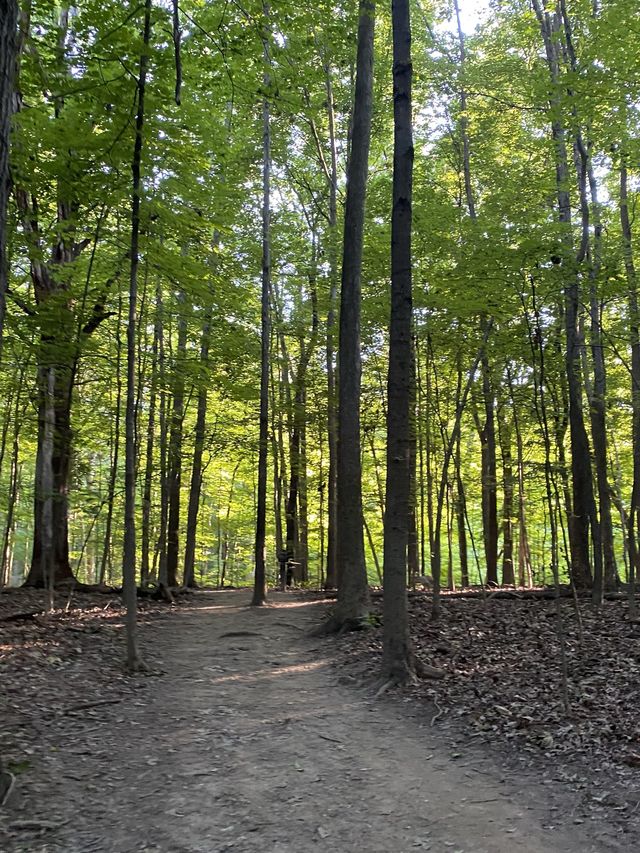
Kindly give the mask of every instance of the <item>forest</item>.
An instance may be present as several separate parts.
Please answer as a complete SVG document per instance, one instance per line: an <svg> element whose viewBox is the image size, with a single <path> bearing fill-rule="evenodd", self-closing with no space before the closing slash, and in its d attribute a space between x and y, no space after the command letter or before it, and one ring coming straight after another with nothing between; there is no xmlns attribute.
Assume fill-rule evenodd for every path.
<svg viewBox="0 0 640 853"><path fill-rule="evenodd" d="M317 637L354 632L337 651L346 670L360 664L377 679L376 695L423 683L439 714L461 700L444 659L464 631L526 658L523 637L547 650L559 719L581 706L586 694L576 687L589 654L611 660L624 648L629 668L615 670L616 708L635 695L636 582L640 559L640 320L636 220L640 191L640 13L637 0L320 0L308 6L286 0L0 0L0 396L0 612L0 625L28 631L0 648L8 653L44 642L45 633L92 613L111 638L101 603L118 611L128 673L153 672L146 637L163 613L206 613L208 601L252 602L255 625L267 625L269 607L331 607L313 629ZM640 765L634 725L624 709L626 764ZM476 670L488 663L480 645Z"/></svg>

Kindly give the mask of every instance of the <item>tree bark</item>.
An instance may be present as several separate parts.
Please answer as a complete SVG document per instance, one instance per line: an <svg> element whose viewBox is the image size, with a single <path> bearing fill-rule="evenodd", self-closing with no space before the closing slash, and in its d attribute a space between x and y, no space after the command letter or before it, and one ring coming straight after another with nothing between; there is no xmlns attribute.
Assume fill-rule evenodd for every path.
<svg viewBox="0 0 640 853"><path fill-rule="evenodd" d="M18 44L17 40L18 4L15 0L0 0L0 361L2 357L2 347L6 308L6 296L9 272L8 249L7 210L11 191L11 179L9 165L10 133L11 118L13 113L14 89L14 79L16 68Z"/></svg>
<svg viewBox="0 0 640 853"><path fill-rule="evenodd" d="M258 470L256 523L254 557L255 569L252 606L263 606L267 599L266 560L266 518L268 463L269 389L270 337L271 337L269 303L271 283L270 205L271 149L270 107L268 99L264 97L262 111L263 137L263 196L262 219L262 275L261 298L261 367L260 390ZM265 89L270 85L268 37L268 25L269 9L265 3L263 9L264 18L263 53L265 66L264 77Z"/></svg>
<svg viewBox="0 0 640 853"><path fill-rule="evenodd" d="M360 323L361 301L361 274L366 193L372 115L375 6L373 0L360 0L355 92L352 128L352 143L347 169L347 187L345 211L340 309L340 327L338 373L339 406L338 411L337 519L338 601L329 628L336 629L359 620L367 614L369 601L367 573L364 552L360 418L361 364Z"/></svg>
<svg viewBox="0 0 640 853"><path fill-rule="evenodd" d="M146 0L144 8L143 47L140 57L137 87L137 104L135 138L132 165L131 230L131 254L127 335L127 367L125 433L125 523L123 550L123 596L126 608L127 667L131 672L144 668L138 647L137 634L136 551L136 523L135 502L136 480L136 400L137 282L139 262L140 210L142 187L141 177L146 83L149 62L148 53L151 31L151 0Z"/></svg>
<svg viewBox="0 0 640 853"><path fill-rule="evenodd" d="M556 188L558 220L562 230L560 250L560 271L564 292L564 313L566 346L565 357L569 402L569 423L571 442L572 496L572 514L569 524L572 579L578 589L591 588L592 578L589 545L589 532L594 514L595 503L590 452L582 405L581 350L578 323L580 288L574 247L566 132L561 119L562 109L559 90L559 57L561 50L557 36L561 23L544 10L540 0L532 0L544 43L552 91L550 100L552 113L551 128L555 151Z"/></svg>
<svg viewBox="0 0 640 853"><path fill-rule="evenodd" d="M208 309L203 325L201 336L200 357L199 362L204 375L199 377L198 397L190 487L189 496L184 562L184 572L183 585L188 588L195 587L195 556L198 514L199 510L202 481L202 462L205 438L208 389L209 348L210 344L212 316Z"/></svg>
<svg viewBox="0 0 640 853"><path fill-rule="evenodd" d="M143 586L149 581L151 572L150 557L152 493L154 474L154 453L159 370L159 349L163 319L162 314L162 294L160 280L156 288L154 331L152 347L151 370L146 441L145 456L145 469L143 485L142 510L141 559L140 581Z"/></svg>
<svg viewBox="0 0 640 853"><path fill-rule="evenodd" d="M177 298L178 321L178 335L176 355L173 367L174 374L173 378L172 405L168 452L168 509L167 542L167 585L174 588L177 584L178 571L181 494L183 424L184 416L185 366L187 333L186 300L184 292L180 291Z"/></svg>
<svg viewBox="0 0 640 853"><path fill-rule="evenodd" d="M406 590L411 486L411 406L415 396L413 391L414 379L412 344L412 283L411 262L413 162L414 158L411 99L412 91L411 30L408 0L392 0L393 51L394 156L393 165L393 201L391 231L391 309L389 343L387 438L387 463L384 540L383 581L383 677L395 683L404 683L415 679L415 666L409 633Z"/></svg>
<svg viewBox="0 0 640 853"><path fill-rule="evenodd" d="M122 387L121 367L122 349L122 340L121 336L122 328L122 299L119 299L118 312L118 323L116 333L116 409L112 437L112 454L107 497L107 514L98 583L103 584L106 576L107 564L111 567L112 525L117 478L119 467L120 431L121 417Z"/></svg>
<svg viewBox="0 0 640 853"><path fill-rule="evenodd" d="M636 524L640 524L640 316L637 281L637 274L634 260L632 227L629 211L627 153L623 149L620 162L620 188L619 211L622 234L622 244L627 286L627 293L631 356L632 439L633 459L633 476L631 502L626 532L629 552L629 618L634 618L637 610L635 599L635 588L638 569L638 556L639 552L636 535Z"/></svg>

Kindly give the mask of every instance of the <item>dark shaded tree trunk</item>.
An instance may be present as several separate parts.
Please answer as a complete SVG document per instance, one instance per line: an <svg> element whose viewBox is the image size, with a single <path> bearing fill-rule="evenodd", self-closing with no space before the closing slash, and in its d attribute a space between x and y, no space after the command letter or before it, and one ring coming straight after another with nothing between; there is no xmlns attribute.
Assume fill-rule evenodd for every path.
<svg viewBox="0 0 640 853"><path fill-rule="evenodd" d="M150 580L151 515L153 482L154 476L154 454L159 367L159 348L163 318L162 313L162 294L160 281L156 289L154 332L152 347L151 370L145 456L145 469L143 485L142 510L141 561L140 581L142 586Z"/></svg>
<svg viewBox="0 0 640 853"><path fill-rule="evenodd" d="M144 8L143 49L140 56L137 96L136 128L132 167L131 240L128 319L127 326L127 372L125 428L125 504L123 562L123 595L126 611L127 667L131 672L145 668L138 649L137 632L136 551L136 521L135 504L136 482L136 400L137 282L139 262L140 212L142 187L141 176L145 104L146 81L149 61L149 49L151 30L151 0L146 0Z"/></svg>
<svg viewBox="0 0 640 853"><path fill-rule="evenodd" d="M484 409L484 421L483 425L476 419L481 445L481 494L484 548L486 565L485 579L487 584L494 585L498 583L498 531L496 437L494 410L495 397L488 357L485 352L481 361L482 394ZM477 224L477 216L471 176L471 153L468 129L467 106L467 95L464 83L466 64L466 50L464 34L462 30L458 0L454 0L454 9L456 16L460 58L460 70L463 81L460 91L460 118L459 125L462 144L462 159L465 193L470 220ZM481 320L481 327L485 330L488 320L484 315Z"/></svg>
<svg viewBox="0 0 640 853"><path fill-rule="evenodd" d="M203 374L199 378L198 396L190 486L187 519L186 540L185 545L183 585L188 588L195 587L195 556L198 518L201 492L203 467L202 463L205 438L207 406L209 353L212 317L211 312L207 312L202 329L199 364Z"/></svg>
<svg viewBox="0 0 640 853"><path fill-rule="evenodd" d="M532 0L543 38L552 89L550 104L553 115L551 121L552 136L555 148L556 186L558 220L561 227L560 264L559 272L564 290L564 312L566 345L565 360L568 387L572 482L572 514L569 521L572 579L577 588L584 589L593 586L589 548L589 533L595 512L591 459L582 403L582 384L581 351L578 318L580 299L580 287L574 250L568 155L565 130L561 118L559 67L561 51L557 35L562 23L544 10L540 0ZM583 259L578 255L578 263Z"/></svg>
<svg viewBox="0 0 640 853"><path fill-rule="evenodd" d="M373 0L360 0L355 93L352 126L352 141L347 170L347 189L345 211L341 291L338 378L339 405L338 410L337 520L338 600L329 629L335 629L366 616L369 601L367 572L364 553L360 417L361 365L360 323L361 301L361 273L366 192L372 115L375 6Z"/></svg>
<svg viewBox="0 0 640 853"><path fill-rule="evenodd" d="M9 165L10 129L14 96L14 77L16 69L18 45L17 36L18 14L18 3L14 0L0 0L0 360L2 356L2 346L6 307L6 296L9 270L8 249L7 210L11 191L11 181Z"/></svg>
<svg viewBox="0 0 640 853"><path fill-rule="evenodd" d="M178 296L177 304L178 312L178 335L176 355L173 367L174 374L173 378L172 405L168 452L168 514L167 537L167 586L174 587L178 582L179 538L181 498L182 452L184 409L185 375L185 367L187 332L186 301L185 294L181 291Z"/></svg>
<svg viewBox="0 0 640 853"><path fill-rule="evenodd" d="M325 63L325 72L331 163L329 178L329 274L330 283L329 304L326 326L327 396L327 430L329 461L327 483L327 511L328 521L327 544L327 563L325 589L337 588L338 580L337 528L337 478L338 432L335 349L337 293L338 289L338 223L337 204L338 168L332 81L329 66Z"/></svg>
<svg viewBox="0 0 640 853"><path fill-rule="evenodd" d="M410 481L409 490L407 563L407 581L410 586L414 585L420 573L417 519L417 418L416 407L417 401L416 378L416 353L415 340L412 338L411 357L411 394L409 418L409 471Z"/></svg>
<svg viewBox="0 0 640 853"><path fill-rule="evenodd" d="M513 535L514 485L511 426L508 420L509 413L505 411L506 405L503 400L498 409L498 431L502 460L503 501L502 522L503 547L502 552L502 585L515 585L515 575L513 555L514 548Z"/></svg>
<svg viewBox="0 0 640 853"><path fill-rule="evenodd" d="M252 606L263 606L267 599L266 558L266 522L268 459L270 340L271 336L269 302L271 286L270 202L271 152L270 102L265 97L262 108L263 140L263 195L262 218L262 274L261 297L261 360L258 469L256 524L254 554L255 570ZM270 86L268 38L268 8L265 3L263 7L264 17L263 50L265 66L264 77L265 89Z"/></svg>
<svg viewBox="0 0 640 853"><path fill-rule="evenodd" d="M119 467L119 459L122 389L121 363L122 353L121 323L122 317L122 300L120 297L118 307L118 323L116 333L116 404L112 438L112 454L107 497L107 513L103 545L98 582L103 585L106 575L107 565L111 566L112 527L116 487Z"/></svg>
<svg viewBox="0 0 640 853"><path fill-rule="evenodd" d="M458 435L455 447L455 470L456 482L454 502L454 510L456 518L456 522L458 538L458 545L460 568L460 583L463 588L469 586L468 550L467 546L466 529L466 496L462 474L460 444L460 436Z"/></svg>
<svg viewBox="0 0 640 853"><path fill-rule="evenodd" d="M630 214L629 213L627 151L623 150L621 154L620 167L620 217L624 263L627 282L627 293L631 356L632 437L633 459L633 476L631 502L626 531L629 555L629 618L635 618L637 609L635 599L635 590L638 568L638 548L636 534L636 525L640 524L640 316L638 296L637 277L633 251L633 238Z"/></svg>
<svg viewBox="0 0 640 853"><path fill-rule="evenodd" d="M485 355L481 363L482 396L484 408L484 423L479 428L481 443L482 477L482 504L483 536L486 566L485 579L487 585L496 585L498 581L498 534L497 489L496 434L494 408L495 401L491 379L488 360Z"/></svg>
<svg viewBox="0 0 640 853"><path fill-rule="evenodd" d="M391 314L390 318L387 425L387 463L384 540L383 583L383 677L395 683L404 683L415 679L415 667L409 634L406 591L411 485L412 438L410 424L412 403L415 397L412 345L412 283L411 262L413 161L414 157L411 102L412 75L409 0L392 0L393 50L394 155L393 168L393 201L391 231Z"/></svg>

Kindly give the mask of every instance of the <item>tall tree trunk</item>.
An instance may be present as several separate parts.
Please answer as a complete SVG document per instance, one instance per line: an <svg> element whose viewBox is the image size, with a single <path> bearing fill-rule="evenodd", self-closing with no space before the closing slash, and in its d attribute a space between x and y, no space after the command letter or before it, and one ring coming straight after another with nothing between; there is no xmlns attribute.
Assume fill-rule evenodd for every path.
<svg viewBox="0 0 640 853"><path fill-rule="evenodd" d="M409 417L409 496L408 519L407 568L407 583L412 586L420 573L419 560L417 518L417 415L416 411L417 401L416 376L416 351L415 338L412 336L411 357L411 395Z"/></svg>
<svg viewBox="0 0 640 853"><path fill-rule="evenodd" d="M511 373L508 368L507 375L512 406L514 428L516 440L516 458L518 493L518 586L523 587L532 585L532 570L526 519L526 498L524 468L524 454L522 434L514 391Z"/></svg>
<svg viewBox="0 0 640 853"><path fill-rule="evenodd" d="M122 299L119 297L118 312L118 324L116 334L116 407L112 438L112 454L107 497L107 513L103 546L99 575L99 583L103 584L105 580L107 564L112 565L111 555L113 514L119 462L120 432L122 392L121 360L122 356L122 328L121 324L122 318Z"/></svg>
<svg viewBox="0 0 640 853"><path fill-rule="evenodd" d="M154 332L152 347L152 356L145 455L145 469L143 485L142 511L141 558L140 582L143 586L149 581L151 572L150 557L152 492L154 476L154 454L159 367L159 345L163 320L162 313L162 292L159 280L156 289Z"/></svg>
<svg viewBox="0 0 640 853"><path fill-rule="evenodd" d="M356 80L352 128L352 143L347 169L347 187L345 211L340 309L340 327L338 373L339 406L338 411L337 519L338 591L337 605L328 629L336 629L359 620L367 614L369 601L367 572L364 553L360 419L361 364L360 322L361 302L361 274L366 192L372 115L375 6L374 0L360 0L359 13Z"/></svg>
<svg viewBox="0 0 640 853"><path fill-rule="evenodd" d="M21 428L26 412L26 404L22 404L22 393L24 378L24 369L20 371L13 413L13 429L8 501L7 507L0 565L0 586L5 584L9 568L9 553L11 537L14 525L15 509L17 501L21 466L19 460L19 454L20 446L19 441Z"/></svg>
<svg viewBox="0 0 640 853"><path fill-rule="evenodd" d="M270 340L271 336L270 324L269 301L271 285L270 206L271 146L270 107L266 96L263 101L262 117L263 121L263 196L262 219L262 276L261 299L261 363L257 502L254 556L255 566L254 585L252 605L257 606L265 605L267 598L266 562L266 518L268 465L269 391ZM270 86L268 35L268 7L264 3L263 8L264 19L263 52L265 66L264 77L265 89Z"/></svg>
<svg viewBox="0 0 640 853"><path fill-rule="evenodd" d="M508 420L508 412L505 412L506 405L504 400L498 408L498 432L502 459L503 485L503 501L502 522L503 544L502 569L502 585L515 585L515 576L513 556L513 518L514 486L511 425Z"/></svg>
<svg viewBox="0 0 640 853"><path fill-rule="evenodd" d="M589 442L585 426L582 399L581 343L578 327L580 288L577 267L582 258L580 254L576 257L574 250L568 155L565 129L561 119L562 107L560 100L560 61L561 49L557 35L562 23L544 10L540 0L532 0L544 43L552 90L550 103L552 112L551 127L555 149L556 185L558 220L562 229L559 261L564 293L564 311L566 346L565 360L569 401L569 423L571 443L572 495L572 515L569 523L573 583L579 588L589 588L593 584L589 549L589 532L594 514L595 503Z"/></svg>
<svg viewBox="0 0 640 853"><path fill-rule="evenodd" d="M2 358L2 347L5 318L9 268L8 251L7 208L11 190L11 183L9 165L10 127L13 111L14 89L14 77L16 69L18 44L17 42L18 6L17 0L0 0L0 362Z"/></svg>
<svg viewBox="0 0 640 853"><path fill-rule="evenodd" d="M636 535L636 524L640 525L640 317L636 268L634 260L632 227L629 213L627 151L623 150L621 154L620 167L620 195L619 204L624 262L627 282L627 293L631 356L632 439L633 457L633 476L631 502L626 533L629 553L629 616L636 617L635 588L638 569L638 556L639 552Z"/></svg>
<svg viewBox="0 0 640 853"><path fill-rule="evenodd" d="M137 637L136 552L136 520L135 503L136 481L136 415L135 402L136 398L137 282L139 263L140 210L142 187L141 175L146 82L149 60L149 49L151 29L151 0L146 0L144 8L143 47L140 57L137 96L136 128L132 168L131 233L131 256L127 334L127 373L125 429L125 506L123 556L123 595L126 611L127 667L131 672L145 668L139 652Z"/></svg>
<svg viewBox="0 0 640 853"><path fill-rule="evenodd" d="M173 379L171 422L170 427L168 453L168 498L167 555L167 586L172 587L177 585L178 571L181 492L182 456L185 379L185 367L187 332L186 301L184 292L180 291L177 302L178 316L178 335L176 355L173 367L174 374Z"/></svg>
<svg viewBox="0 0 640 853"><path fill-rule="evenodd" d="M487 584L494 585L498 583L498 534L496 436L494 412L495 397L488 358L485 352L481 362L482 393L484 408L484 426L478 426L481 443L481 463L482 467L481 490L483 533L486 567L485 579ZM460 133L462 141L462 159L465 193L469 215L472 222L477 223L477 214L471 176L471 156L467 112L467 96L464 81L466 65L466 50L464 34L462 30L458 0L454 0L454 8L456 16L460 58L460 70L463 81L460 91ZM481 322L482 329L486 328L487 320L483 315Z"/></svg>
<svg viewBox="0 0 640 853"><path fill-rule="evenodd" d="M482 504L483 536L486 566L485 579L487 585L496 585L498 581L498 536L497 491L496 435L494 409L494 396L488 361L486 355L481 361L481 379L484 410L484 423L479 430L481 442L482 474Z"/></svg>
<svg viewBox="0 0 640 853"><path fill-rule="evenodd" d="M200 357L199 361L203 374L199 378L197 410L188 508L186 538L184 560L184 586L188 588L196 586L195 579L195 554L197 531L197 525L202 482L202 461L205 438L208 390L208 379L209 351L211 332L212 314L208 311L204 321L201 336Z"/></svg>
<svg viewBox="0 0 640 853"><path fill-rule="evenodd" d="M394 155L393 166L393 201L391 231L391 307L389 343L387 438L387 466L385 512L383 576L384 587L383 650L383 676L393 682L404 683L415 679L415 667L409 634L406 590L409 510L411 493L411 434L410 425L414 378L412 347L412 280L411 267L413 149L411 98L412 74L409 0L392 0L393 50Z"/></svg>
<svg viewBox="0 0 640 853"><path fill-rule="evenodd" d="M329 276L330 283L329 304L326 327L327 393L327 432L329 457L327 499L328 530L327 539L327 563L325 589L337 588L338 580L337 526L338 520L337 485L338 431L335 350L336 312L338 285L338 222L337 205L338 171L333 90L329 66L325 62L325 76L331 160L329 179Z"/></svg>
<svg viewBox="0 0 640 853"><path fill-rule="evenodd" d="M469 578L468 555L466 532L466 497L462 473L460 445L460 435L458 435L455 445L455 471L456 481L455 498L454 502L458 537L458 545L460 568L460 583L463 588L468 587L470 582Z"/></svg>

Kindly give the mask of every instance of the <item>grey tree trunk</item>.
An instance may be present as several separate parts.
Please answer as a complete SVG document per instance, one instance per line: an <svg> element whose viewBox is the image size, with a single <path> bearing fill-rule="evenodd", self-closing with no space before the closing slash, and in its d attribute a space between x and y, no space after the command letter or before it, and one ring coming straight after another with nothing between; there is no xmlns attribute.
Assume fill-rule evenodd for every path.
<svg viewBox="0 0 640 853"><path fill-rule="evenodd" d="M412 440L410 427L414 380L412 345L412 283L411 262L413 160L414 156L411 101L412 87L411 36L409 0L392 0L393 51L394 156L393 165L393 200L391 230L391 314L390 318L387 423L387 453L383 575L383 677L395 683L404 683L415 679L415 667L409 634L406 591L411 483Z"/></svg>
<svg viewBox="0 0 640 853"><path fill-rule="evenodd" d="M364 551L360 419L361 363L360 324L361 300L361 275L366 189L367 183L373 95L373 78L375 7L373 0L360 0L355 91L352 126L351 149L347 169L347 178L340 305L340 326L338 372L338 390L337 539L338 571L338 601L328 629L336 629L359 620L367 614L369 601L368 584Z"/></svg>

